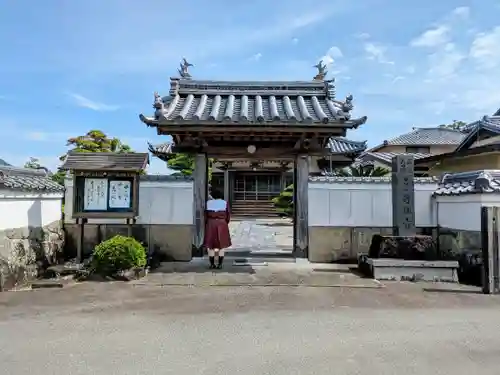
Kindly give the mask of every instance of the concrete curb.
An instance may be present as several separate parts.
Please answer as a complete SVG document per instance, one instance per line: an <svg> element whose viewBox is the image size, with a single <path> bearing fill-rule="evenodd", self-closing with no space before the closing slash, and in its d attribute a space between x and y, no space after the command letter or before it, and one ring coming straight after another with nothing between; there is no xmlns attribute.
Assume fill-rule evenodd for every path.
<svg viewBox="0 0 500 375"><path fill-rule="evenodd" d="M247 284L241 283L223 283L219 284L215 283L206 284L188 283L155 283L133 282L128 283L134 286L144 286L167 287L173 286L186 287L292 287L315 288L338 288L361 289L381 289L385 288L385 285L379 283L376 285L365 285L343 284L332 284L328 285L314 284L267 284L251 283Z"/></svg>

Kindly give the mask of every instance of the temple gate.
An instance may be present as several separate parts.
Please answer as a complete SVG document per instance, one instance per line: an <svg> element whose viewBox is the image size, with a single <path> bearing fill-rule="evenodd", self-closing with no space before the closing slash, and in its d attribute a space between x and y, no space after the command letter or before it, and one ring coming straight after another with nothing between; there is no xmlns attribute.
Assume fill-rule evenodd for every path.
<svg viewBox="0 0 500 375"><path fill-rule="evenodd" d="M149 147L153 154L166 161L176 153L186 153L194 155L195 162L194 181L194 221L193 256L203 256L204 214L208 191L208 178L209 158L215 159L212 181L213 188L223 188L225 198L239 213L268 214L269 201L289 183L294 183L294 257L308 258L308 180L310 174L351 164L354 158L366 149L366 143L345 140L346 130L355 128L366 122L366 117L352 119L350 113L353 107L352 96L348 95L344 101L335 100L334 80L325 80L326 66L321 62L315 66L319 71L312 81L227 81L193 80L188 70L191 65L184 60L179 71L180 77L171 78L169 95L163 97L156 93L153 105L155 109L154 117L147 117L141 114L140 119L150 127L156 127L158 134L172 135L172 143Z"/></svg>

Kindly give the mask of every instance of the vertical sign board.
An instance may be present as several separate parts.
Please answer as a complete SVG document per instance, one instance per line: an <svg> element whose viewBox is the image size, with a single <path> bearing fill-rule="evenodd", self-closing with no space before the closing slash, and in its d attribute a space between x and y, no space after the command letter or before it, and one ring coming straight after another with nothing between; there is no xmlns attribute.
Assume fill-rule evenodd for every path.
<svg viewBox="0 0 500 375"><path fill-rule="evenodd" d="M498 224L500 220L500 212L499 207L481 207L481 229L483 272L483 276L482 281L484 294L500 294L500 265L499 232L499 228Z"/></svg>
<svg viewBox="0 0 500 375"><path fill-rule="evenodd" d="M392 197L393 219L393 235L398 236L412 236L416 234L415 222L414 179L414 159L412 155L397 155L392 160Z"/></svg>

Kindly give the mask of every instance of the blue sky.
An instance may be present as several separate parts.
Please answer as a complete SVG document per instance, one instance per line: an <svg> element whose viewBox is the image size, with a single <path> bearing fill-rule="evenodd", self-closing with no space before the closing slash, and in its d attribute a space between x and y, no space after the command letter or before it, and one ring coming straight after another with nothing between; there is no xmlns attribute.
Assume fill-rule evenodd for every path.
<svg viewBox="0 0 500 375"><path fill-rule="evenodd" d="M347 135L351 139L368 141L371 146L409 130L414 126L431 126L458 120L471 121L486 114L491 114L500 107L500 0L463 1L449 0L422 0L418 2L395 0L275 0L271 1L187 0L84 0L2 0L0 4L0 125L3 139L0 157L13 164L22 165L29 156L37 157L50 168L57 167L57 156L65 152L65 139L93 129L100 129L127 142L137 151L146 151L148 141L155 143L165 140L139 121L138 113L152 114L153 91L168 94L169 77L175 75L181 57L185 56L194 66L191 70L193 77L201 79L310 80L315 74L313 66L320 58L329 63L329 78L335 77L338 98L352 92L355 100L355 116L368 116L368 123ZM166 169L161 162L153 161L151 170L158 173Z"/></svg>

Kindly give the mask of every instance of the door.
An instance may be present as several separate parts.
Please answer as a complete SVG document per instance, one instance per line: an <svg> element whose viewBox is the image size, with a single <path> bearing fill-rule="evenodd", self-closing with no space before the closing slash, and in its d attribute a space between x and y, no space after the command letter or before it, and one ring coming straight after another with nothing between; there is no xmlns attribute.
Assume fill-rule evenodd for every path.
<svg viewBox="0 0 500 375"><path fill-rule="evenodd" d="M280 194L281 184L281 177L279 173L247 173L249 172L243 173L236 173L235 180L235 186L234 195L236 201L268 201Z"/></svg>

